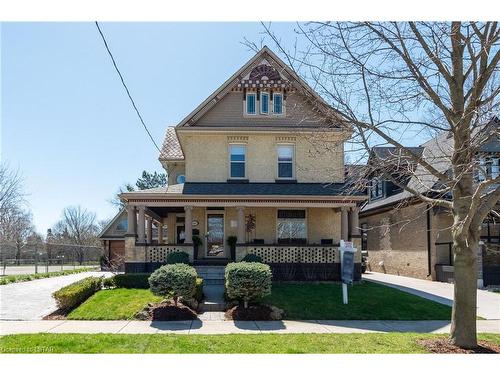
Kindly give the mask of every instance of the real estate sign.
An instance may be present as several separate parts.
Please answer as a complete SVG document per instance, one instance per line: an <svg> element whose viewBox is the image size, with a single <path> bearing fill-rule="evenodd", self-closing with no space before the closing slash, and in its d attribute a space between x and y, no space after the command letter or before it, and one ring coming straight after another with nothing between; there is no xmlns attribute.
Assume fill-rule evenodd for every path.
<svg viewBox="0 0 500 375"><path fill-rule="evenodd" d="M348 296L347 285L352 284L353 280L354 266L354 254L357 250L353 246L352 242L348 242L341 240L340 243L341 267L341 274L343 297L343 303L346 304L348 303Z"/></svg>

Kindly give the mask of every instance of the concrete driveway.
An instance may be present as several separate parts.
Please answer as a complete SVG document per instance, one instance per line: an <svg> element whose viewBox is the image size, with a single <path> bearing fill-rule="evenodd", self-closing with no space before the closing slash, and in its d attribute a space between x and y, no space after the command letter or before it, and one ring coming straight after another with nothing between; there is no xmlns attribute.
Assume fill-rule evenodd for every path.
<svg viewBox="0 0 500 375"><path fill-rule="evenodd" d="M451 306L453 302L453 291L454 285L448 283L425 280L395 275L372 272L363 273L363 279L382 284L428 299ZM477 315L485 319L500 320L500 294L486 291L487 290L477 290Z"/></svg>
<svg viewBox="0 0 500 375"><path fill-rule="evenodd" d="M57 309L56 302L52 297L52 293L65 286L83 278L91 276L107 276L111 275L110 273L98 272L84 272L78 274L68 275L10 284L0 286L0 320L37 320Z"/></svg>

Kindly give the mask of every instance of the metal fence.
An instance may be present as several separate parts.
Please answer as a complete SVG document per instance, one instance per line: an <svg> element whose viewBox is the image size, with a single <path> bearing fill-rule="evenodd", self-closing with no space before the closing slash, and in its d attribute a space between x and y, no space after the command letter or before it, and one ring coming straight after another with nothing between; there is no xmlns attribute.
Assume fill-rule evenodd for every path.
<svg viewBox="0 0 500 375"><path fill-rule="evenodd" d="M74 259L59 257L61 258L47 259L2 259L0 262L0 276L32 274L71 270L88 267L95 267L99 266L99 262L95 260L90 260L79 262Z"/></svg>

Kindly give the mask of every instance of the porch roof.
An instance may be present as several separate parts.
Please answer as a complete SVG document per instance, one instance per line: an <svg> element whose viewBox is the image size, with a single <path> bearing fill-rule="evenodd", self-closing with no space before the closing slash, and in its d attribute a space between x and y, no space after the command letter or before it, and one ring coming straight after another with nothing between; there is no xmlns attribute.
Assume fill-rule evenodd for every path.
<svg viewBox="0 0 500 375"><path fill-rule="evenodd" d="M121 194L121 198L133 204L144 204L151 207L167 205L171 207L177 206L181 207L186 205L199 206L209 205L218 206L273 206L280 207L286 205L290 206L319 207L331 207L352 206L367 199L363 192L354 192L351 187L345 184L301 183L234 183L198 182L173 185L164 187L125 193Z"/></svg>
<svg viewBox="0 0 500 375"><path fill-rule="evenodd" d="M197 196L268 196L305 196L309 197L316 196L322 197L335 196L365 196L364 191L354 191L351 186L343 183L257 183L219 182L188 182L190 183L179 184L163 187L132 192L122 194L125 198L139 195L164 194L170 195Z"/></svg>

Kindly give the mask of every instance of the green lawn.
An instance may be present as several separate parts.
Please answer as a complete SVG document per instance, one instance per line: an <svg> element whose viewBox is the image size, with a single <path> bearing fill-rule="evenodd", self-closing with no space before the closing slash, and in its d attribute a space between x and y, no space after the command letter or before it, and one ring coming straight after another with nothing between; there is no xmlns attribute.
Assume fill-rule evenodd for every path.
<svg viewBox="0 0 500 375"><path fill-rule="evenodd" d="M149 302L159 302L163 298L153 295L149 289L132 289L118 288L116 289L102 290L93 295L85 302L70 313L67 318L73 320L123 320L132 319L134 314L143 308Z"/></svg>
<svg viewBox="0 0 500 375"><path fill-rule="evenodd" d="M436 337L440 335L424 334L392 333L374 333L372 334L256 334L202 335L146 334L28 334L5 336L0 338L0 353L158 353L294 353L427 353L416 341L422 338ZM478 337L500 344L500 335L487 334Z"/></svg>
<svg viewBox="0 0 500 375"><path fill-rule="evenodd" d="M327 283L273 283L272 294L264 299L264 303L269 303L285 310L287 319L295 319L370 320L447 320L451 319L451 307L444 305L388 287L368 281L349 287L349 305L342 305L342 297L341 284Z"/></svg>

